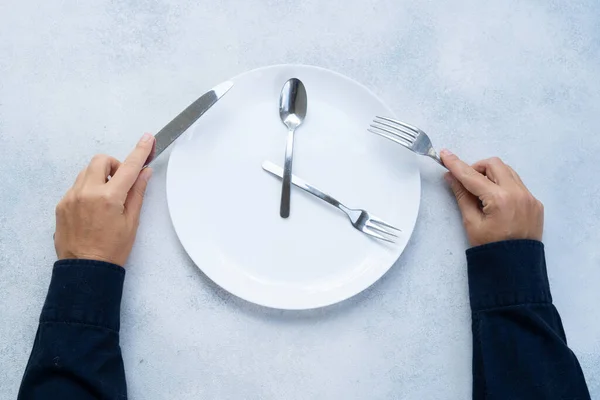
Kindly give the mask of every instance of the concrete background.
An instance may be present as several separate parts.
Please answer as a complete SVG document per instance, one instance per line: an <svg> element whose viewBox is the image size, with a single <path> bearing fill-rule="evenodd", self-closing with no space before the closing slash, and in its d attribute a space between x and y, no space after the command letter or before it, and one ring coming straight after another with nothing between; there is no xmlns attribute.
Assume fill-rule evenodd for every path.
<svg viewBox="0 0 600 400"><path fill-rule="evenodd" d="M55 256L52 241L55 204L93 154L103 152L123 158L144 131L155 132L200 94L213 85L246 70L277 63L310 63L337 71L365 84L383 98L403 119L425 129L438 147L449 147L470 162L497 154L513 166L546 206L545 241L553 296L563 319L569 342L582 364L593 397L600 398L600 217L600 186L598 182L600 142L600 3L596 0L566 2L561 0L458 0L446 2L395 0L343 1L204 0L196 1L139 0L49 1L4 1L0 8L0 399L15 398L31 347ZM285 312L260 308L233 297L209 281L186 256L171 227L165 197L165 164L158 164L148 193L137 241L128 265L122 311L122 345L131 399L401 399L468 399L471 395L471 333L464 251L466 244L457 208L434 162L422 159L423 201L416 230L403 256L387 275L368 290L344 303L311 312Z"/></svg>

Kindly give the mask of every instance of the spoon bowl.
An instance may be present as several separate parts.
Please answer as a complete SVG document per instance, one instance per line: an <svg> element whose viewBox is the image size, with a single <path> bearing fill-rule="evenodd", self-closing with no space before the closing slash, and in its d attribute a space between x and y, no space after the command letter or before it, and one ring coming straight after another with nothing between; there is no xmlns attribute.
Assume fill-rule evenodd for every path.
<svg viewBox="0 0 600 400"><path fill-rule="evenodd" d="M281 92L279 106L279 111L281 120L288 129L296 129L302 124L307 112L307 97L306 90L302 82L296 78L292 78L285 83Z"/></svg>

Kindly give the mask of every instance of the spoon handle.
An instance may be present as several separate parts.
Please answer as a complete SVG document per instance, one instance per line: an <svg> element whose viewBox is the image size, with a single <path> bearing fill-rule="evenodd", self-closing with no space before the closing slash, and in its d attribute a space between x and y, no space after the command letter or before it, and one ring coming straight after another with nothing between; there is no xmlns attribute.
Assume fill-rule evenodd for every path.
<svg viewBox="0 0 600 400"><path fill-rule="evenodd" d="M290 213L290 199L291 191L292 169L293 154L294 134L294 129L290 129L288 133L285 156L284 169L281 200L280 207L280 216L283 218L288 218Z"/></svg>

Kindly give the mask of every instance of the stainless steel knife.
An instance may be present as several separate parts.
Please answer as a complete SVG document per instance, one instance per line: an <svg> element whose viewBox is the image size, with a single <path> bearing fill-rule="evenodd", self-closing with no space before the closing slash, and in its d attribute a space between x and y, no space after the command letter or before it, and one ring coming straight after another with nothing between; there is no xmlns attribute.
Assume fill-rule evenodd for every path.
<svg viewBox="0 0 600 400"><path fill-rule="evenodd" d="M226 93L235 85L229 80L218 85L203 95L195 101L170 122L155 135L155 147L145 164L145 167L150 165L159 155L179 137Z"/></svg>

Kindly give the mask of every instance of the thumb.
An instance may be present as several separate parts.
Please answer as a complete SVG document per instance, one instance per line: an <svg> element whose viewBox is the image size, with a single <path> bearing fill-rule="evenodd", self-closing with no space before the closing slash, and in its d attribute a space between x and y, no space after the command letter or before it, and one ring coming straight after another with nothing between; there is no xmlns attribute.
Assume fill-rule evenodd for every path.
<svg viewBox="0 0 600 400"><path fill-rule="evenodd" d="M478 198L471 193L448 171L444 177L448 184L449 184L454 195L464 220L468 220L472 221L481 215L481 211L479 208L479 203Z"/></svg>
<svg viewBox="0 0 600 400"><path fill-rule="evenodd" d="M149 180L152 175L152 168L144 168L140 173L137 178L135 182L129 191L125 203L125 208L128 213L132 216L137 219L139 216L142 206L145 193L147 186Z"/></svg>

